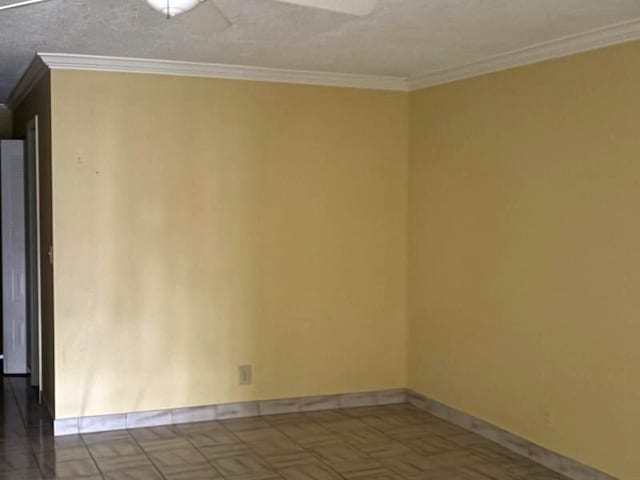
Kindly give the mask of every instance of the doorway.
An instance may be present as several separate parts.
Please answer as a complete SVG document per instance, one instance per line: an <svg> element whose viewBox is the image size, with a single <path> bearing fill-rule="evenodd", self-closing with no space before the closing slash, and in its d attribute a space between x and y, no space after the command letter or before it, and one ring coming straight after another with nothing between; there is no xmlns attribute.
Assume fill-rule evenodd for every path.
<svg viewBox="0 0 640 480"><path fill-rule="evenodd" d="M26 302L25 281L26 277L25 206L24 143L20 140L1 140L0 145L0 182L2 217L2 283L3 357L3 373L17 375L28 373L27 358L28 337L26 325Z"/></svg>
<svg viewBox="0 0 640 480"><path fill-rule="evenodd" d="M39 171L39 143L38 120L37 115L27 123L24 140L2 140L1 160L2 236L2 286L3 374L28 376L28 383L36 389L38 399L42 398L42 363L41 273Z"/></svg>

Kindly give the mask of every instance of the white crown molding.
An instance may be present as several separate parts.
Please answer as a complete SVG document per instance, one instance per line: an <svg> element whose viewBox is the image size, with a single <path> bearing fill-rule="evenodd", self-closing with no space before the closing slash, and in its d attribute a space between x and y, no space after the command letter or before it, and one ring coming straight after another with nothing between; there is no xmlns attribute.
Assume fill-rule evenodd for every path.
<svg viewBox="0 0 640 480"><path fill-rule="evenodd" d="M54 70L80 70L135 73L186 76L299 84L399 91L407 91L406 79L399 77L362 75L272 68L249 66L160 60L133 58L49 53L38 53L39 56L48 67Z"/></svg>
<svg viewBox="0 0 640 480"><path fill-rule="evenodd" d="M531 64L618 44L640 39L640 18L616 24L574 35L568 36L516 50L493 56L471 63L437 71L429 72L410 77L407 81L409 91L426 88L512 68Z"/></svg>
<svg viewBox="0 0 640 480"><path fill-rule="evenodd" d="M29 66L24 73L16 86L7 100L6 105L11 111L15 110L38 82L48 71L47 67L43 61L36 55Z"/></svg>
<svg viewBox="0 0 640 480"><path fill-rule="evenodd" d="M48 69L101 71L186 76L314 85L397 91L412 91L561 57L640 39L640 18L581 33L561 38L493 56L467 64L441 70L428 72L407 78L388 76L377 76L233 65L102 56L49 53L39 53L23 75L6 103L9 110L14 110Z"/></svg>

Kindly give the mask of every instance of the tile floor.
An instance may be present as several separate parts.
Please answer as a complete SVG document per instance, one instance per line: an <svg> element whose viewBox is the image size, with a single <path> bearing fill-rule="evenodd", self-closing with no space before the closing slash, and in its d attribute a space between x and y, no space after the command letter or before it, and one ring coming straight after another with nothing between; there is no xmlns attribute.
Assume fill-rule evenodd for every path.
<svg viewBox="0 0 640 480"><path fill-rule="evenodd" d="M475 435L418 410L408 404L248 418L53 438L50 419L39 407L28 387L27 379L14 377L2 379L0 457L0 479L25 480L49 478L96 479L160 479L297 480L366 479L389 480L560 480L564 478Z"/></svg>

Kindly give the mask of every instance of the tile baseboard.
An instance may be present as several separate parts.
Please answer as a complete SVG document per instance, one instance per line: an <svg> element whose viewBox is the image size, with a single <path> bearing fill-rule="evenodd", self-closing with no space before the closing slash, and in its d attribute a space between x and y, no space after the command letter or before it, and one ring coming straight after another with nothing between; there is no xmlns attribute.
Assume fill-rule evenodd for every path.
<svg viewBox="0 0 640 480"><path fill-rule="evenodd" d="M242 402L214 405L108 415L58 419L54 420L54 436L58 436L137 428L179 424L195 422L267 415L370 406L407 403L407 389L392 389L387 390L282 399Z"/></svg>
<svg viewBox="0 0 640 480"><path fill-rule="evenodd" d="M559 473L573 480L616 480L616 478L605 473L562 455L554 452L478 418L437 401L428 398L411 390L407 390L407 401L414 406L431 414L492 441L555 472Z"/></svg>

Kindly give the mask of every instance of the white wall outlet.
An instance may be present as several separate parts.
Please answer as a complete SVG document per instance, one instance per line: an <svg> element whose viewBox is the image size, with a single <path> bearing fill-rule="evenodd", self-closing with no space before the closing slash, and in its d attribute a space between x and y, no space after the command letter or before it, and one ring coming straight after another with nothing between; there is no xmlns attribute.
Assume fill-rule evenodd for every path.
<svg viewBox="0 0 640 480"><path fill-rule="evenodd" d="M241 365L238 367L239 379L239 385L252 385L252 365Z"/></svg>

